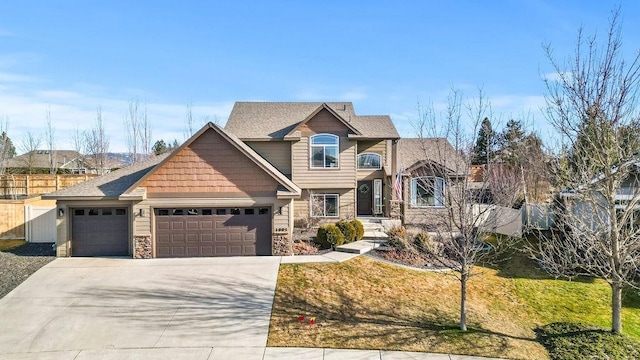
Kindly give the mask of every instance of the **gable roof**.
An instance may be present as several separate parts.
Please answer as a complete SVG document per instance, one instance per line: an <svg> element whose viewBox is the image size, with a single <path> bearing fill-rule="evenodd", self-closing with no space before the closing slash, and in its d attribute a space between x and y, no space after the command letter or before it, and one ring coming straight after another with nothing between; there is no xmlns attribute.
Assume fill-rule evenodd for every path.
<svg viewBox="0 0 640 360"><path fill-rule="evenodd" d="M122 199L136 199L141 200L144 195L137 187L159 168L183 149L193 143L197 138L210 129L217 132L224 138L229 141L230 145L235 147L277 181L281 185L278 189L278 196L293 197L301 196L301 189L253 150L236 137L210 122L177 149L170 153L152 157L149 160L126 167L77 185L42 196L47 199L101 199L105 198Z"/></svg>
<svg viewBox="0 0 640 360"><path fill-rule="evenodd" d="M207 131L211 130L215 131L229 142L233 146L264 170L268 174L273 178L288 192L287 196L299 196L302 190L272 165L252 149L236 137L213 123L210 122L201 129L177 149L168 156L163 159L150 171L146 173L121 194L123 195L132 194L138 186L159 168L161 167L178 153L186 147L190 145L198 138Z"/></svg>
<svg viewBox="0 0 640 360"><path fill-rule="evenodd" d="M26 167L37 168L50 168L50 150L34 150L27 153L6 160L6 164L5 167L12 168L22 168ZM76 160L82 159L82 155L78 152L73 150L53 150L53 155L56 168L68 168L68 165L73 164L75 159Z"/></svg>
<svg viewBox="0 0 640 360"><path fill-rule="evenodd" d="M411 169L429 163L442 165L451 171L453 175L463 176L465 173L464 169L459 168L463 162L460 156L446 138L402 138L398 140L397 150L398 152L398 166L405 170Z"/></svg>
<svg viewBox="0 0 640 360"><path fill-rule="evenodd" d="M162 154L162 155L151 157L146 161L131 165L106 174L85 182L48 194L41 196L45 199L98 199L109 198L116 199L141 178L149 172L160 162L170 154Z"/></svg>
<svg viewBox="0 0 640 360"><path fill-rule="evenodd" d="M236 102L224 129L243 140L281 140L298 126L307 121L316 113L324 107L331 111L336 117L365 138L384 139L398 139L399 135L389 115L362 116L356 115L352 102Z"/></svg>

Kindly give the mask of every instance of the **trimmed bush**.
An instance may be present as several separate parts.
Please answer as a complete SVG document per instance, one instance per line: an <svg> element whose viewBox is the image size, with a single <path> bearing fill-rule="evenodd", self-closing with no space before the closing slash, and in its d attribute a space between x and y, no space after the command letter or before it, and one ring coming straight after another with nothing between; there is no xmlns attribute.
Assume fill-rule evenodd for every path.
<svg viewBox="0 0 640 360"><path fill-rule="evenodd" d="M434 248L434 244L429 235L427 232L421 231L414 236L413 240L413 244L417 250L421 252L426 253L432 252L433 248Z"/></svg>
<svg viewBox="0 0 640 360"><path fill-rule="evenodd" d="M340 230L342 233L344 237L344 243L349 243L354 241L356 237L356 230L352 224L348 221L340 221L336 223L336 225Z"/></svg>
<svg viewBox="0 0 640 360"><path fill-rule="evenodd" d="M351 221L351 223L354 227L356 231L356 241L360 240L363 238L364 234L364 227L362 223L359 220L355 219Z"/></svg>
<svg viewBox="0 0 640 360"><path fill-rule="evenodd" d="M321 246L322 249L327 249L344 244L344 237L342 233L339 228L335 225L330 224L328 225L323 225L318 228L317 236L314 241Z"/></svg>
<svg viewBox="0 0 640 360"><path fill-rule="evenodd" d="M576 323L553 323L542 326L536 329L539 339L549 352L551 360L596 359L636 359L640 358L640 346L636 341L625 335L617 335L608 330L592 326Z"/></svg>
<svg viewBox="0 0 640 360"><path fill-rule="evenodd" d="M392 247L398 250L402 250L409 249L410 245L407 240L406 229L402 226L396 226L398 227L393 227L388 231L388 235L387 244Z"/></svg>

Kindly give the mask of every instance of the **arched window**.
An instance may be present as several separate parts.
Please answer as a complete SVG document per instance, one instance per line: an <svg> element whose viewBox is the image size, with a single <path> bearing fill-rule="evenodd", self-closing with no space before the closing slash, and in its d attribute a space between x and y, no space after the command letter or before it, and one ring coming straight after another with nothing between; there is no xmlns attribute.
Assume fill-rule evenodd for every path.
<svg viewBox="0 0 640 360"><path fill-rule="evenodd" d="M381 169L381 155L374 153L362 153L358 155L358 169L373 169L377 170Z"/></svg>
<svg viewBox="0 0 640 360"><path fill-rule="evenodd" d="M318 134L310 137L310 156L311 168L337 168L339 164L339 140L338 136L330 134Z"/></svg>
<svg viewBox="0 0 640 360"><path fill-rule="evenodd" d="M411 179L411 205L420 207L435 206L444 206L445 183L443 178L430 176L423 177L416 177Z"/></svg>

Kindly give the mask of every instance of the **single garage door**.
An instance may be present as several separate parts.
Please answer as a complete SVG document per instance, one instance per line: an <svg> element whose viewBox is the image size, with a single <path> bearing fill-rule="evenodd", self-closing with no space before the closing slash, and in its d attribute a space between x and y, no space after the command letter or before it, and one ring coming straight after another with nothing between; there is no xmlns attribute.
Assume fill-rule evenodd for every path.
<svg viewBox="0 0 640 360"><path fill-rule="evenodd" d="M253 208L155 208L155 219L156 257L198 257L221 256L258 255L271 255L271 209L267 207L257 207Z"/></svg>
<svg viewBox="0 0 640 360"><path fill-rule="evenodd" d="M128 213L127 208L74 208L72 211L72 256L125 256L129 255L128 227Z"/></svg>

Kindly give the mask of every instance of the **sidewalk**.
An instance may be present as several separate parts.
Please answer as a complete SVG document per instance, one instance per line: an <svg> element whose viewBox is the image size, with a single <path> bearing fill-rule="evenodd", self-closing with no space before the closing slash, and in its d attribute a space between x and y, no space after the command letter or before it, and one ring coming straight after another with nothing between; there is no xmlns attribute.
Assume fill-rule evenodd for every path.
<svg viewBox="0 0 640 360"><path fill-rule="evenodd" d="M301 359L310 360L501 360L501 359L459 355L411 352L371 350L304 348L244 347L198 347L182 348L175 347L171 348L155 348L103 349L41 352L35 353L22 353L0 354L0 359L5 360L31 359L48 360L91 360L95 359L106 360L220 360L233 360L237 359L250 360L297 360Z"/></svg>

